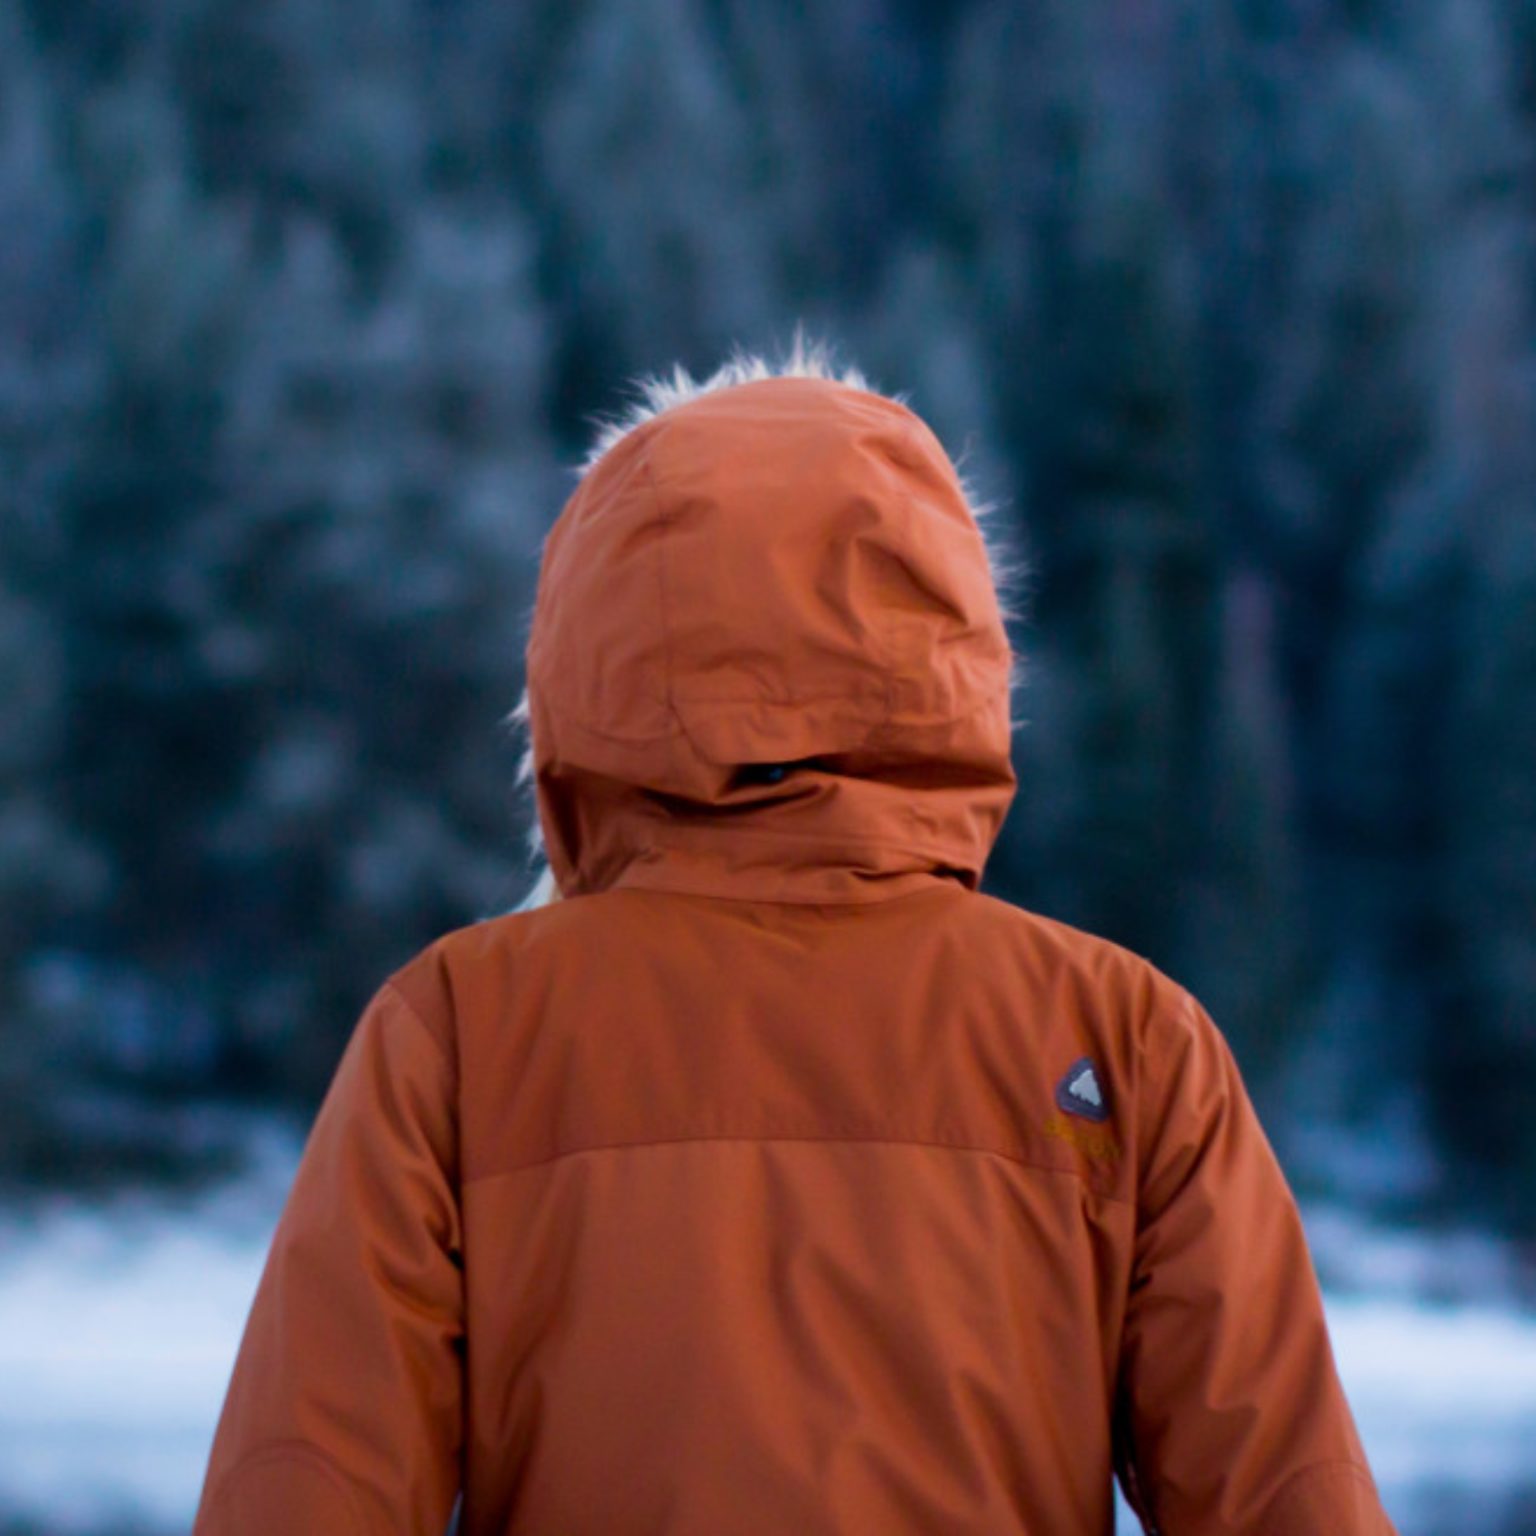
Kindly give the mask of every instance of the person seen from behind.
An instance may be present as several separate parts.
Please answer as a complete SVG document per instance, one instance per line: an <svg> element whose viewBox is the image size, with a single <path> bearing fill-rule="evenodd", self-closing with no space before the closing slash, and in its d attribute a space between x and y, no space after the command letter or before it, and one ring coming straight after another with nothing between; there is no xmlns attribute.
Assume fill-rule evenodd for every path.
<svg viewBox="0 0 1536 1536"><path fill-rule="evenodd" d="M385 981L360 1018L311 1134L255 1298L212 1450L195 1536L438 1536L454 1517L467 1536L1108 1536L1115 1474L1148 1531L1168 1536L1392 1536L1339 1381L1298 1211L1219 1030L1192 994L1127 949L980 892L983 868L1017 788L1009 754L1016 664L977 507L936 437L911 410L801 343L777 366L739 356L701 383L678 370L604 431L544 546L523 703L549 899L443 936Z"/></svg>

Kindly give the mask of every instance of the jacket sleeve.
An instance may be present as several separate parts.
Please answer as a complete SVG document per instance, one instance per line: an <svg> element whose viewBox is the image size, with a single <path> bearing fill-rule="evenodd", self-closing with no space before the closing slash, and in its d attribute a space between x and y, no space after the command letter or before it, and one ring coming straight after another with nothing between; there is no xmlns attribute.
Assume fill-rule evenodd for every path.
<svg viewBox="0 0 1536 1536"><path fill-rule="evenodd" d="M1160 1536L1392 1536L1336 1372L1318 1286L1295 1203L1248 1098L1225 1041L1199 1004L1183 990L1147 1028L1149 1092L1138 1133L1140 1168L1135 1255L1122 1347L1117 1418L1117 1460L1123 1487L1147 1530Z"/></svg>
<svg viewBox="0 0 1536 1536"><path fill-rule="evenodd" d="M387 983L369 1004L351 1038L311 1133L259 1283L215 1437L193 1536L371 1536L388 1533L441 1536L459 1488L463 1307L454 1069L447 1042L423 1023L400 993Z"/></svg>

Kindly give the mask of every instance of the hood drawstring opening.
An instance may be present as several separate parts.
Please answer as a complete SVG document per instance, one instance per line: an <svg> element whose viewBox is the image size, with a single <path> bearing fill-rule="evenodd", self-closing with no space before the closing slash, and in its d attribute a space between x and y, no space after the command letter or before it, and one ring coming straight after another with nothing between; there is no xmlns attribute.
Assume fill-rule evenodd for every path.
<svg viewBox="0 0 1536 1536"><path fill-rule="evenodd" d="M737 785L767 784L772 785L780 783L788 775L791 765L783 763L753 763L741 765L736 771L734 778Z"/></svg>

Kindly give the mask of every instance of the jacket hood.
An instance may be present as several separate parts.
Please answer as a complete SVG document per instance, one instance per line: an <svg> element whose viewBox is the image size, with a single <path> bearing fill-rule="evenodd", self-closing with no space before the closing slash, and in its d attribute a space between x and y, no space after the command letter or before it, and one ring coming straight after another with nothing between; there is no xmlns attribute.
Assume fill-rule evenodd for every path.
<svg viewBox="0 0 1536 1536"><path fill-rule="evenodd" d="M771 377L695 395L617 435L587 472L546 538L527 656L531 768L543 841L559 891L566 897L629 885L735 897L816 902L880 900L941 879L976 886L1016 788L1009 752L1012 659L986 548L956 471L932 432L901 403L824 377Z"/></svg>

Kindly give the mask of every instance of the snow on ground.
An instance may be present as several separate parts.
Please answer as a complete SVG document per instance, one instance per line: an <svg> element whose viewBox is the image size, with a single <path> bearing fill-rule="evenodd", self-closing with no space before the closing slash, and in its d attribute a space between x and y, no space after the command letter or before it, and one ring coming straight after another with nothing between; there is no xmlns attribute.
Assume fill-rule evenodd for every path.
<svg viewBox="0 0 1536 1536"><path fill-rule="evenodd" d="M1337 1360L1379 1482L1387 1490L1426 1481L1487 1488L1536 1482L1536 1318L1471 1307L1441 1307L1363 1297L1330 1298L1329 1315Z"/></svg>
<svg viewBox="0 0 1536 1536"><path fill-rule="evenodd" d="M104 1209L64 1203L27 1218L0 1215L0 1519L31 1519L48 1532L184 1532L197 1498L211 1432L270 1232L292 1169L293 1145L275 1132L264 1143L252 1177L177 1205L163 1197L125 1196ZM1401 1279L1434 1267L1424 1240L1374 1231L1333 1211L1309 1219L1323 1272L1339 1278L1328 1305L1339 1365L1390 1508L1404 1536L1526 1536L1518 1509L1536 1510L1536 1318L1499 1299L1485 1253L1475 1300L1427 1301Z"/></svg>
<svg viewBox="0 0 1536 1536"><path fill-rule="evenodd" d="M253 1142L250 1173L240 1181L180 1203L158 1196L122 1195L105 1207L65 1202L26 1216L0 1216L0 1520L30 1518L49 1532L175 1533L190 1526L214 1423L273 1224L292 1174L297 1148L292 1138L272 1129Z"/></svg>
<svg viewBox="0 0 1536 1536"><path fill-rule="evenodd" d="M1306 1220L1313 1254L1324 1282L1336 1357L1378 1479L1385 1490L1441 1485L1519 1492L1536 1505L1536 1319L1509 1251L1488 1234L1470 1231L1433 1234L1379 1227L1335 1208L1309 1210ZM1536 1532L1536 1506L1522 1531Z"/></svg>

